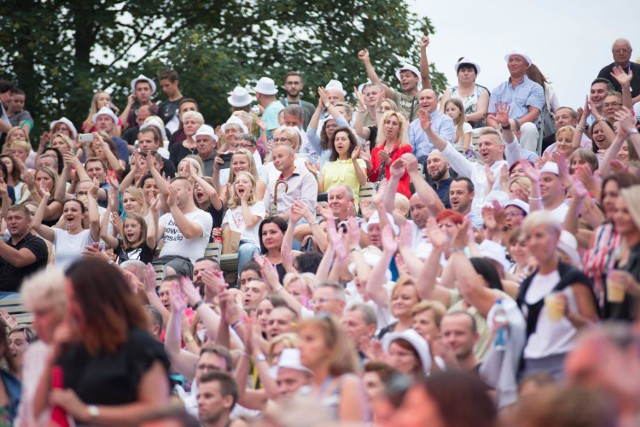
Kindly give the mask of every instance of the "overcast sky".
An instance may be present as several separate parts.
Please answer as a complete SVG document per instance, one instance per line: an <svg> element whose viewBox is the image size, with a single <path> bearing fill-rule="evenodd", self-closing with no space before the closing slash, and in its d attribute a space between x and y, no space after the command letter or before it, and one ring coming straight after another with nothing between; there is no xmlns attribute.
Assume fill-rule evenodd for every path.
<svg viewBox="0 0 640 427"><path fill-rule="evenodd" d="M453 65L460 56L474 57L481 67L477 82L491 89L509 77L503 57L508 52L515 49L524 50L552 83L558 95L560 105L582 106L590 84L602 67L612 62L611 45L616 38L623 37L629 39L634 49L632 59L640 57L640 0L609 0L605 2L568 0L493 0L489 2L473 0L407 0L411 9L422 16L429 16L437 34L430 35L430 45L427 52L429 60L435 62L438 70L446 74L449 84L457 83Z"/></svg>

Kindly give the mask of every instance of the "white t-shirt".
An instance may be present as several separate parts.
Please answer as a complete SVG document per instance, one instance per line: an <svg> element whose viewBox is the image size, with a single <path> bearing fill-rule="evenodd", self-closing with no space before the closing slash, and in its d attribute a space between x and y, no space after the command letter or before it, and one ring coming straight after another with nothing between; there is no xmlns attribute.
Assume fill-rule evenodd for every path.
<svg viewBox="0 0 640 427"><path fill-rule="evenodd" d="M86 246L96 243L91 236L89 228L77 234L73 235L64 230L55 227L51 229L54 233L55 265L64 270L73 262L81 257L82 252Z"/></svg>
<svg viewBox="0 0 640 427"><path fill-rule="evenodd" d="M569 206L564 202L555 208L547 211L550 212L554 219L558 222L562 224L564 221L569 209Z"/></svg>
<svg viewBox="0 0 640 427"><path fill-rule="evenodd" d="M246 227L241 206L227 210L223 219L222 224L223 228L228 223L230 231L235 231L241 233L241 240L244 241L253 243L257 246L261 245L258 233L259 226L261 222L266 216L266 210L263 202L261 200L248 207L252 215L258 216L262 219L252 227Z"/></svg>
<svg viewBox="0 0 640 427"><path fill-rule="evenodd" d="M211 234L213 220L210 214L197 208L196 210L185 215L188 220L200 226L202 232L198 237L190 239L185 238L178 228L171 213L167 213L161 216L159 220L159 226L164 228L163 238L164 244L161 251L160 256L173 255L177 255L189 258L194 263L199 258L203 257Z"/></svg>
<svg viewBox="0 0 640 427"><path fill-rule="evenodd" d="M524 358L535 359L568 352L573 348L577 330L565 316L560 321L552 321L549 317L545 306L540 311L536 326L536 331L530 335L524 350ZM524 298L527 304L534 304L545 298L560 281L558 270L546 275L538 273L533 279ZM578 311L576 299L572 288L568 287L561 291L567 298L568 311Z"/></svg>

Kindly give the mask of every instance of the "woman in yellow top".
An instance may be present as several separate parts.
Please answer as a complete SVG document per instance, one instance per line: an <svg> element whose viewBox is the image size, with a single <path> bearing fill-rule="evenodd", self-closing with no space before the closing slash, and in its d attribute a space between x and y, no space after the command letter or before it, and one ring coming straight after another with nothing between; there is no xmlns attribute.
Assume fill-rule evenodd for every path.
<svg viewBox="0 0 640 427"><path fill-rule="evenodd" d="M319 181L319 193L328 191L333 186L337 184L342 184L352 189L355 197L354 202L355 206L359 206L359 196L360 187L366 184L367 180L366 164L364 159L360 159L361 149L353 132L347 127L339 127L332 136L330 141L331 153L329 161L324 166Z"/></svg>

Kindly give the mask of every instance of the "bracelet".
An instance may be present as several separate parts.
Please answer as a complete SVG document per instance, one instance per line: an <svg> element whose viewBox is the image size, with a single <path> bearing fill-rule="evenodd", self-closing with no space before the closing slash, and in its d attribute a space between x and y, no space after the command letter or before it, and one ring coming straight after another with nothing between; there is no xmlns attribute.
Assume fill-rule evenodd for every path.
<svg viewBox="0 0 640 427"><path fill-rule="evenodd" d="M461 248L452 248L450 251L451 253L464 252L466 248L467 247L463 247Z"/></svg>
<svg viewBox="0 0 640 427"><path fill-rule="evenodd" d="M506 125L501 125L501 128L504 130L511 130L511 124L509 123Z"/></svg>
<svg viewBox="0 0 640 427"><path fill-rule="evenodd" d="M576 129L582 131L580 132L585 132L587 130L587 126L585 125L581 126L577 126Z"/></svg>
<svg viewBox="0 0 640 427"><path fill-rule="evenodd" d="M542 201L542 197L528 197L529 200L538 201Z"/></svg>
<svg viewBox="0 0 640 427"><path fill-rule="evenodd" d="M200 300L193 305L192 308L194 312L198 310L199 307L203 304L203 300L202 299Z"/></svg>

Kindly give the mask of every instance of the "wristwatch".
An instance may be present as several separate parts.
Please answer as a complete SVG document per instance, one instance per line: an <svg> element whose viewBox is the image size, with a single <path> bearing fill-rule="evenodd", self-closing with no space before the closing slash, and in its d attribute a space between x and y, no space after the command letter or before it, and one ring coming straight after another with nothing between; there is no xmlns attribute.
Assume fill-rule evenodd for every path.
<svg viewBox="0 0 640 427"><path fill-rule="evenodd" d="M87 407L87 411L92 420L94 420L98 417L100 416L100 411L97 405L88 405Z"/></svg>
<svg viewBox="0 0 640 427"><path fill-rule="evenodd" d="M506 126L501 124L501 128L504 130L511 130L511 125L509 121Z"/></svg>

